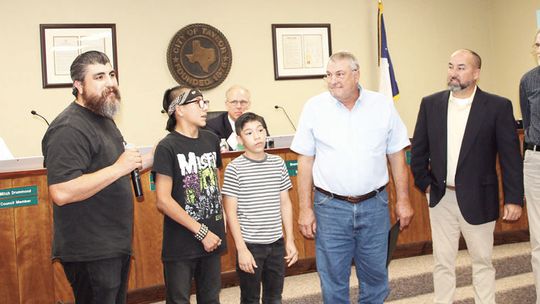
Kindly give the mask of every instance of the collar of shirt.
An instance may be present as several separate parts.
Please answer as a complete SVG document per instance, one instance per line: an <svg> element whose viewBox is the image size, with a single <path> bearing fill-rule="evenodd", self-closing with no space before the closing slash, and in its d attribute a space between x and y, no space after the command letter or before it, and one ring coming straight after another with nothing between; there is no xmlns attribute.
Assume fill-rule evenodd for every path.
<svg viewBox="0 0 540 304"><path fill-rule="evenodd" d="M452 92L450 92L449 101L459 106L461 106L470 105L472 102L474 98L477 88L477 86L476 85L473 92L470 97L464 98L460 98L454 97Z"/></svg>
<svg viewBox="0 0 540 304"><path fill-rule="evenodd" d="M358 85L359 97L358 97L352 110L356 109L359 105L362 100L363 94L362 95L363 89L359 83ZM330 94L331 97L334 102L335 103L333 104L346 110L349 111L343 104L343 103Z"/></svg>
<svg viewBox="0 0 540 304"><path fill-rule="evenodd" d="M235 124L235 120L234 122L228 114L227 113L227 117L232 129L234 135L236 133Z"/></svg>

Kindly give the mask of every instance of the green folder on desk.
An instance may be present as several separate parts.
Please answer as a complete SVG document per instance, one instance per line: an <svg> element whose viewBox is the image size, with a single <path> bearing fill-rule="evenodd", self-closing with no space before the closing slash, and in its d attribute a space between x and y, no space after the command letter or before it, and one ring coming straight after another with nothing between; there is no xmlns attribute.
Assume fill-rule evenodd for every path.
<svg viewBox="0 0 540 304"><path fill-rule="evenodd" d="M392 256L396 248L397 244L397 242L400 230L400 221L398 220L390 229L388 235L388 240L387 257L386 266L388 267L392 259Z"/></svg>

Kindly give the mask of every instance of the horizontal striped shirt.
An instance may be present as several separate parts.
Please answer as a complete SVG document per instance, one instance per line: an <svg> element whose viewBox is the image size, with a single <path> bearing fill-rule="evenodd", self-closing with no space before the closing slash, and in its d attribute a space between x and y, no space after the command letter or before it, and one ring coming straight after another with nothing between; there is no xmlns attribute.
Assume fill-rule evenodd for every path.
<svg viewBox="0 0 540 304"><path fill-rule="evenodd" d="M237 214L243 239L246 243L259 244L270 244L283 237L282 226L280 193L291 188L292 186L285 163L279 156L267 154L265 159L260 161L252 160L242 155L230 162L225 171L222 194L237 198Z"/></svg>

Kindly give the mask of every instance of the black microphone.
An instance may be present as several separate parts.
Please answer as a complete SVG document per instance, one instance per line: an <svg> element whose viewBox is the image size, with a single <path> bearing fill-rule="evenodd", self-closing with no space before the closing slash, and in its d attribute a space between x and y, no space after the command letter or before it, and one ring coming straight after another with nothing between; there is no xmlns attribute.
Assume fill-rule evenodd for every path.
<svg viewBox="0 0 540 304"><path fill-rule="evenodd" d="M296 128L294 124L290 118L287 112L284 107L276 105L273 107L276 109L282 109L282 110L286 116L292 127L293 127L294 131L296 131Z"/></svg>
<svg viewBox="0 0 540 304"><path fill-rule="evenodd" d="M48 126L50 125L46 118L39 114L34 110L31 110L31 114L37 116L41 118L45 121Z"/></svg>
<svg viewBox="0 0 540 304"><path fill-rule="evenodd" d="M139 169L136 169L131 172L131 178L134 190L135 195L138 199L143 197L143 193L142 186Z"/></svg>
<svg viewBox="0 0 540 304"><path fill-rule="evenodd" d="M143 196L142 184L141 181L139 169L135 169L130 173L133 187L135 195L138 201L142 201L141 199ZM124 142L124 145L125 149L129 149L135 147L131 144L127 144L129 143Z"/></svg>

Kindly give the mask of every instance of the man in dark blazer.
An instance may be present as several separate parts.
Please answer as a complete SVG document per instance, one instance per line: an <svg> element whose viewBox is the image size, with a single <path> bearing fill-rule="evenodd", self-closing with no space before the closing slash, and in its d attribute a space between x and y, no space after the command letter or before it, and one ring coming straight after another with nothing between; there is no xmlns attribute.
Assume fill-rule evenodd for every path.
<svg viewBox="0 0 540 304"><path fill-rule="evenodd" d="M221 139L227 140L230 151L237 150L237 144L234 124L237 118L239 117L248 110L251 104L251 96L249 90L239 85L234 85L227 90L225 104L227 112L219 115L218 116L207 121L206 128L216 134ZM268 130L265 123L263 125L268 135Z"/></svg>
<svg viewBox="0 0 540 304"><path fill-rule="evenodd" d="M473 264L473 281L476 303L495 303L495 270L492 264L493 232L499 215L499 191L496 167L497 155L500 163L504 196L504 220L513 221L519 219L523 203L523 165L511 102L505 98L484 92L476 86L480 74L481 58L474 51L463 49L452 53L448 68L448 89L423 98L418 116L411 148L411 167L417 188L429 194L429 207L435 265L434 273L435 303L452 303L455 291L455 260L457 255L460 231L463 235Z"/></svg>

